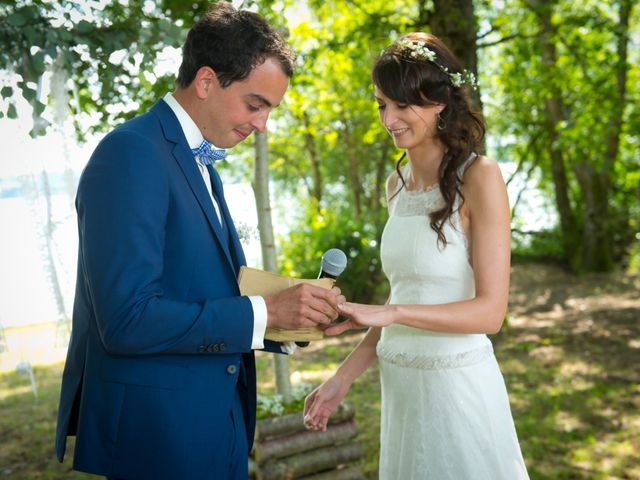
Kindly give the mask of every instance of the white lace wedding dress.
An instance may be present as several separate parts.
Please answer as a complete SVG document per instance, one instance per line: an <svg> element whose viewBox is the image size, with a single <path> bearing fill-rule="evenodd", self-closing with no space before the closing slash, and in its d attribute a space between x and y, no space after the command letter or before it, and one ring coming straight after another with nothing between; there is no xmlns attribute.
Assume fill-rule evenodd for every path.
<svg viewBox="0 0 640 480"><path fill-rule="evenodd" d="M528 479L513 422L504 381L494 356L490 340L483 334L444 334L398 325L383 328L377 351L380 366L382 391L381 442L379 478L387 480L513 480ZM444 230L448 243L445 249L437 248L437 234L431 229L428 213L441 205L442 197L436 186L425 191L414 192L403 189L391 200L390 215L382 236L381 253L383 269L391 284L391 304L442 304L473 298L475 293L473 270L469 263L467 246L457 212L452 216L453 226L447 222ZM402 175L407 178L408 169Z"/></svg>

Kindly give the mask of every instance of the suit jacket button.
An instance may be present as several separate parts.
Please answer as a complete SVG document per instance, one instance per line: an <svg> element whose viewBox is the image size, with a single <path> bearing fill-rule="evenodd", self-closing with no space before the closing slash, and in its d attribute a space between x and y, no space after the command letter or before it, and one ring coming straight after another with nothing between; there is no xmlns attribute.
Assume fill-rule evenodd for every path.
<svg viewBox="0 0 640 480"><path fill-rule="evenodd" d="M227 366L226 371L228 374L232 375L236 374L236 373L238 369L236 365L235 364L231 364Z"/></svg>
<svg viewBox="0 0 640 480"><path fill-rule="evenodd" d="M220 345L219 343L219 348L220 352L223 352L226 348L226 344L222 343Z"/></svg>
<svg viewBox="0 0 640 480"><path fill-rule="evenodd" d="M200 353L204 353L207 352L207 347L205 346L199 346L198 348L198 352Z"/></svg>
<svg viewBox="0 0 640 480"><path fill-rule="evenodd" d="M213 347L213 352L217 353L218 352L220 351L220 347L219 344L214 344Z"/></svg>

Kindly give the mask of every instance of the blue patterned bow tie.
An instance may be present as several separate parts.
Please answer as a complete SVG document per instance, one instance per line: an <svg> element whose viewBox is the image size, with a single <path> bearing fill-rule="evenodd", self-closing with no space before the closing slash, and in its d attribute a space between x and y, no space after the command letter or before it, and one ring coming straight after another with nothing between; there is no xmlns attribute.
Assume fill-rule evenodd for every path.
<svg viewBox="0 0 640 480"><path fill-rule="evenodd" d="M199 147L192 149L194 156L199 158L199 161L204 165L210 165L214 163L218 160L224 159L226 156L226 150L213 148L212 144L205 140L203 140Z"/></svg>

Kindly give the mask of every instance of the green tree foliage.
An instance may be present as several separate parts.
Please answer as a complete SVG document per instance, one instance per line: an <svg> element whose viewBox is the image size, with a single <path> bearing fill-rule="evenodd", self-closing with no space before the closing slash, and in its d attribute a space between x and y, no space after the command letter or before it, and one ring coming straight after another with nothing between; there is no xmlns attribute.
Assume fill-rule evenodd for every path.
<svg viewBox="0 0 640 480"><path fill-rule="evenodd" d="M181 43L183 35L182 22L175 22L153 3L142 0L131 0L127 2L79 2L70 0L8 1L0 2L0 69L20 75L16 90L6 84L0 92L4 100L0 114L16 118L15 96L21 94L34 108L34 118L39 118L47 106L38 97L38 84L45 72L58 62L58 66L70 73L71 80L69 84L78 134L90 130L103 130L135 115L173 86L173 73L159 78L154 75L154 68L159 54L168 46L178 47ZM37 124L31 135L43 134L47 124Z"/></svg>
<svg viewBox="0 0 640 480"><path fill-rule="evenodd" d="M354 2L332 1L309 1L305 19L291 29L291 40L299 54L300 65L287 98L287 110L273 139L273 173L281 187L297 193L307 207L298 213L292 232L283 244L281 265L291 273L309 277L316 274L322 253L333 246L343 249L349 257L349 265L339 284L350 298L364 302L378 300L386 293L386 283L380 267L378 248L386 214L384 195L385 178L393 168L394 161L400 154L394 147L378 120L370 78L371 66L379 53L395 36L398 29L406 29L416 16L416 6L408 2L400 6L382 1Z"/></svg>
<svg viewBox="0 0 640 480"><path fill-rule="evenodd" d="M500 154L519 163L523 170L538 174L540 188L552 198L560 219L559 231L564 259L574 271L606 271L625 260L639 227L638 124L639 75L638 62L638 11L630 0L572 2L563 0L547 1L530 0L525 2L507 0L500 9L487 8L485 18L505 40L485 52L484 63L494 80L488 116L494 136L500 139Z"/></svg>
<svg viewBox="0 0 640 480"><path fill-rule="evenodd" d="M282 108L275 114L269 148L274 197L279 198L293 233L283 238L280 264L286 272L313 275L322 251L341 245L352 260L342 281L355 300L374 301L374 289L359 288L365 277L371 285L384 285L377 250L386 216L384 181L401 152L397 151L378 121L370 78L370 67L381 49L403 32L428 29L446 39L470 69L478 71L490 139L490 155L513 161L536 180L560 218L557 230L539 235L532 245L543 245L546 238L574 270L606 270L625 261L640 227L638 149L640 142L638 9L632 0L578 1L507 0L498 3L485 0L387 2L383 0L256 0L243 3L283 27L288 20L290 40L299 53L299 66ZM153 74L159 55L166 46L180 46L185 28L208 6L206 1L185 2L172 0L87 3L68 0L0 2L0 69L13 71L21 77L16 90L6 83L0 85L0 114L15 118L15 97L20 94L32 103L37 118L46 107L36 93L38 79L58 61L71 74L69 85L78 131L107 128L146 109L172 87L177 64L166 77ZM252 164L252 151L240 149L247 165ZM477 32L478 55L473 54L474 44L468 33Z"/></svg>

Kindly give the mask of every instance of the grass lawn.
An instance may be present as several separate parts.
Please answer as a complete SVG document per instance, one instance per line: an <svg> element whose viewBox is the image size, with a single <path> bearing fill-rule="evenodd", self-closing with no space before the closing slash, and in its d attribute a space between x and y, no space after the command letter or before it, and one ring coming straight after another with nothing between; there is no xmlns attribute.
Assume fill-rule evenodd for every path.
<svg viewBox="0 0 640 480"><path fill-rule="evenodd" d="M640 479L640 316L639 279L620 274L573 277L554 267L534 265L516 265L513 270L509 324L493 339L497 356L507 383L514 417L524 456L532 479ZM71 472L69 456L63 465L55 460L53 446L57 403L62 364L34 368L40 399L34 402L27 376L11 372L0 374L0 478L29 479L80 479L97 477ZM356 406L359 441L365 454L362 462L367 478L377 478L379 419L380 406L378 369L374 366L353 385L348 397ZM357 332L313 344L289 358L293 381L317 383L328 377L362 336ZM257 355L260 393L272 392L274 388L270 354Z"/></svg>

